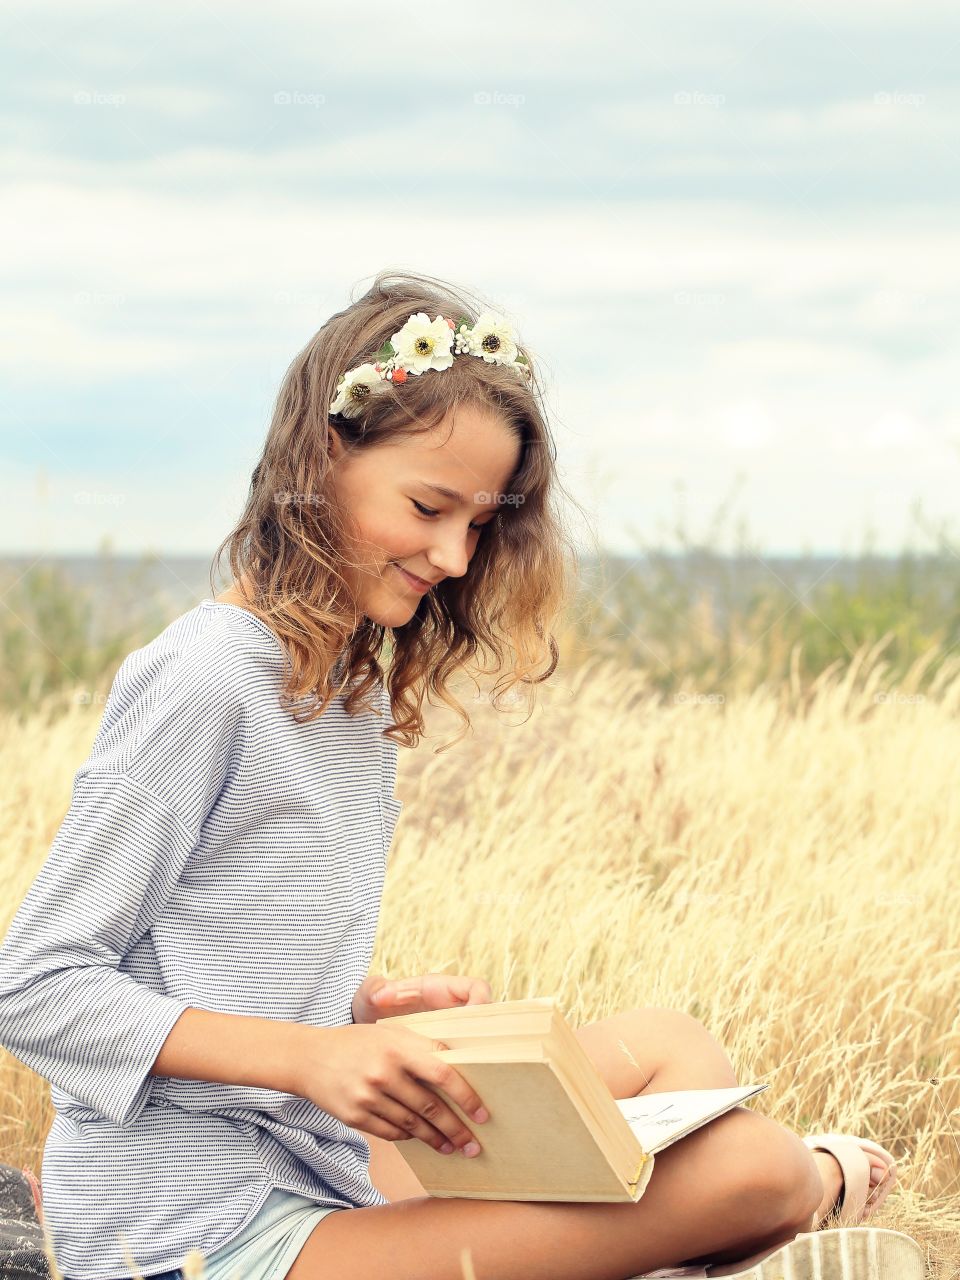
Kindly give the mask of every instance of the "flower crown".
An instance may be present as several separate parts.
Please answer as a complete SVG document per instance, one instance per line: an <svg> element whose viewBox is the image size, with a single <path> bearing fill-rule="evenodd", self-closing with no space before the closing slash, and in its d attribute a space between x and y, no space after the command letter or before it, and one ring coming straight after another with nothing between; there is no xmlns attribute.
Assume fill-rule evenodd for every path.
<svg viewBox="0 0 960 1280"><path fill-rule="evenodd" d="M428 370L443 370L451 367L455 355L467 354L512 367L525 382L532 378L532 369L525 355L519 350L514 329L500 314L487 311L473 324L462 316L455 322L438 315L432 323L425 312L412 314L400 330L384 343L373 362L365 362L342 374L338 380L336 396L330 405L330 413L350 418L358 416L372 397L387 390L385 383L403 384L410 375L417 376Z"/></svg>

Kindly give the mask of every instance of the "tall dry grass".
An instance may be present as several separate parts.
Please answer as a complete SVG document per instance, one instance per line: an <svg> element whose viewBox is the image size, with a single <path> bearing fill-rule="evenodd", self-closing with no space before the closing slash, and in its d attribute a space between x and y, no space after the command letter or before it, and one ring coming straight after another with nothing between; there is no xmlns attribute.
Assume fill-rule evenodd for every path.
<svg viewBox="0 0 960 1280"><path fill-rule="evenodd" d="M796 654L790 678L727 697L691 687L664 695L647 674L606 659L563 665L527 720L522 706L498 718L484 692L461 686L476 724L472 735L441 755L431 751L459 730L446 712L431 716L432 740L400 756L399 797L406 802L392 849L373 970L394 976L440 970L484 976L498 999L552 994L575 1025L637 1005L671 1006L695 1013L726 1046L741 1080L770 1083L752 1104L796 1131L840 1130L867 1135L891 1147L900 1162L900 1184L873 1221L914 1235L926 1250L931 1277L960 1274L960 916L955 885L960 816L955 763L960 756L960 658L941 654L931 682L929 654L893 683L878 646L860 648L853 662L804 683ZM15 908L39 868L67 805L72 774L89 749L101 709L79 703L48 724L43 712L0 725L0 766L6 781L0 855L4 902ZM50 1116L46 1084L6 1054L0 1066L3 1160L38 1167Z"/></svg>

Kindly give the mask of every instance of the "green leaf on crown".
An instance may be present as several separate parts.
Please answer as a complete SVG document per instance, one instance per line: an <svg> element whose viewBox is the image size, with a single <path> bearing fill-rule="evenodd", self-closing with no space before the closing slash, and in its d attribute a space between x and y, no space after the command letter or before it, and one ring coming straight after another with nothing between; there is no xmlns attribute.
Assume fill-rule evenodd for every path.
<svg viewBox="0 0 960 1280"><path fill-rule="evenodd" d="M472 323L468 317L460 315L456 322L455 331L459 332L461 328L465 327L468 329L472 329Z"/></svg>
<svg viewBox="0 0 960 1280"><path fill-rule="evenodd" d="M380 361L385 361L391 359L397 352L390 341L386 340L381 348L376 354L376 359Z"/></svg>

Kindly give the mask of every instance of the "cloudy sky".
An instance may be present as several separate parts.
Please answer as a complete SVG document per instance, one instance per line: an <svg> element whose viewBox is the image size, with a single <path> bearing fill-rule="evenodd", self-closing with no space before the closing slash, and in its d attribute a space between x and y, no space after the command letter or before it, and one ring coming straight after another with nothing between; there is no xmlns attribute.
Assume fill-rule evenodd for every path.
<svg viewBox="0 0 960 1280"><path fill-rule="evenodd" d="M918 527L952 526L960 464L958 325L960 165L960 17L954 5L917 0L627 3L409 6L316 2L123 4L34 0L3 6L3 252L0 552L87 551L211 553L238 512L284 369L314 331L385 267L420 270L477 290L515 320L545 372L563 482L584 510L570 512L575 534L624 553L671 540L677 521L700 538L729 510L718 544L732 546L736 526L767 552L857 553L867 536L880 551L928 544Z"/></svg>

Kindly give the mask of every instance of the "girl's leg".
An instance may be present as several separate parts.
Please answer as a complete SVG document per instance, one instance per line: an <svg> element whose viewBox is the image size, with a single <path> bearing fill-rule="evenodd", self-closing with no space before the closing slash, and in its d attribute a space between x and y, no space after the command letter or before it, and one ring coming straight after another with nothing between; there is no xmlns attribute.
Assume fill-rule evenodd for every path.
<svg viewBox="0 0 960 1280"><path fill-rule="evenodd" d="M332 1213L312 1232L289 1274L289 1280L356 1280L382 1270L399 1280L464 1280L460 1250L468 1247L477 1280L612 1280L699 1257L735 1258L790 1239L807 1228L822 1190L807 1148L793 1135L756 1112L739 1107L657 1156L655 1175L637 1204L582 1204L493 1201L415 1197L380 1207ZM721 1049L696 1020L671 1010L637 1009L581 1028L578 1035L615 1096L627 1097L650 1088L719 1087L736 1082ZM667 1073L667 1041L701 1067L682 1078ZM636 1066L616 1043L623 1040Z"/></svg>
<svg viewBox="0 0 960 1280"><path fill-rule="evenodd" d="M328 1215L312 1232L288 1274L287 1280L369 1280L370 1276L389 1275L392 1280L463 1280L472 1274L477 1280L619 1280L697 1256L716 1257L719 1250L741 1248L748 1239L791 1239L805 1226L820 1190L803 1181L808 1168L784 1159L782 1142L752 1122L758 1117L736 1109L657 1156L655 1174L637 1204L485 1201L460 1198L419 1197L379 1207L352 1209ZM468 1249L473 1272L463 1270L462 1254Z"/></svg>

